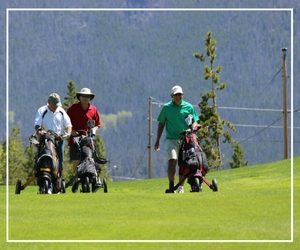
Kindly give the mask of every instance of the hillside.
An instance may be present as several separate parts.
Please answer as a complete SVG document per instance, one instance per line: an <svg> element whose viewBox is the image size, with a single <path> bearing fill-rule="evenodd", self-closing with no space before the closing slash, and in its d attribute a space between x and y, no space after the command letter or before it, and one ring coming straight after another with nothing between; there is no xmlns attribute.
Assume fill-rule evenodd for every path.
<svg viewBox="0 0 300 250"><path fill-rule="evenodd" d="M74 249L92 249L99 240L200 240L193 247L204 247L205 243L200 241L206 240L216 249L252 249L254 243L212 243L213 240L254 240L271 241L267 243L255 243L255 249L298 249L300 233L298 227L294 227L295 243L280 242L291 238L291 196L290 161L278 161L246 168L213 172L209 173L208 178L217 177L219 184L219 192L213 192L204 186L202 193L164 194L166 179L159 179L109 183L109 192L105 194L101 192L90 194L73 194L69 192L62 195L36 195L36 187L28 187L19 195L14 195L14 188L10 187L9 198L9 216L10 240L42 240L39 246L45 249L63 249L67 244ZM294 163L294 194L294 225L299 224L299 195L300 183L299 174L300 158L295 158ZM101 247L105 249L131 249L137 247L141 249L153 249L155 243L124 243L102 243ZM92 240L96 242L87 242L83 244L71 242L61 243L43 243L43 240ZM184 245L171 243L172 249L190 249L193 244L187 241ZM156 249L167 246L166 243L156 243ZM33 243L28 243L21 248L33 247ZM12 249L18 249L19 244L14 244ZM43 226L47 217L47 229ZM4 189L0 189L0 193L4 193Z"/></svg>
<svg viewBox="0 0 300 250"><path fill-rule="evenodd" d="M119 166L116 175L143 178L147 176L147 100L150 95L161 102L168 102L170 88L176 83L181 83L185 92L185 98L192 103L197 105L200 94L209 89L210 85L204 81L202 75L203 67L193 57L194 52L204 50L204 39L206 32L212 31L217 41L217 64L224 67L220 78L228 84L228 88L219 98L219 105L227 107L244 107L281 109L282 78L278 71L281 66L281 48L288 47L288 62L290 62L291 52L290 13L286 11L266 11L248 12L230 11L226 12L198 11L159 12L155 11L77 11L30 11L11 11L9 19L9 99L10 127L20 126L25 144L33 129L33 120L37 108L45 103L50 92L57 92L64 98L68 81L73 79L79 88L89 86L96 95L94 102L104 116L115 115L121 112L131 115L116 120L115 126L109 123L100 131L106 142L108 157L113 165ZM282 159L282 129L270 129L239 127L234 137L242 143L249 164ZM282 126L281 112L250 112L231 110L220 110L221 115L235 124ZM179 2L157 1L126 1L110 3L106 4L111 7L147 8L156 7L182 7ZM154 155L154 176L164 176L166 161L163 151ZM221 7L219 3L211 6L210 1L189 1L186 7ZM291 1L273 1L264 7L287 7ZM40 7L35 1L28 1L22 7ZM225 161L231 157L232 152L224 146ZM0 121L1 128L5 126L5 114L2 110ZM230 1L228 6L238 3L235 7L249 7L236 1ZM300 99L294 98L294 108L300 108ZM156 119L160 106L154 105L154 119ZM251 1L252 6L262 6L261 1ZM299 124L299 114L295 113L295 125ZM294 147L294 154L300 154L300 147ZM299 57L294 57L295 66L299 66ZM0 138L4 138L6 131L0 130ZM5 93L5 85L0 85L0 92ZM294 139L299 137L299 130L295 130ZM295 84L294 92L299 94L299 87ZM295 31L295 41L299 40L299 33ZM47 2L41 7L52 7ZM156 125L154 121L154 138L156 135ZM0 55L5 55L3 47ZM296 7L300 3L292 2ZM300 19L295 14L295 21ZM298 50L297 42L294 50ZM1 25L4 31L4 21ZM63 7L68 5L57 4Z"/></svg>

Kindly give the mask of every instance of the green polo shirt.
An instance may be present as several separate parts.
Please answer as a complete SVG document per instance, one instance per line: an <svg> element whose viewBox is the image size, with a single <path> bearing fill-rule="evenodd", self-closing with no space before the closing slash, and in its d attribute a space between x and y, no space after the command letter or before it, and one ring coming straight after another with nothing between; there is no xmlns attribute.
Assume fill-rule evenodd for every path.
<svg viewBox="0 0 300 250"><path fill-rule="evenodd" d="M191 104L183 100L182 100L180 105L177 106L173 101L171 101L165 104L164 105L157 119L159 123L165 124L166 128L166 138L169 139L179 139L180 137L180 133L188 128L188 126L185 120L189 114L193 115L194 121L198 121L199 117L194 108Z"/></svg>

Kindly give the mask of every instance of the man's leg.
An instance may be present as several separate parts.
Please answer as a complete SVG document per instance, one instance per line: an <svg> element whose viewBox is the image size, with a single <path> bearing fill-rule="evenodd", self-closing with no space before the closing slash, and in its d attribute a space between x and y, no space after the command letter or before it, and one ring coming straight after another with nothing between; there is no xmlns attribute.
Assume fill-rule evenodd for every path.
<svg viewBox="0 0 300 250"><path fill-rule="evenodd" d="M54 186L52 186L53 192L57 193L62 191L62 181L63 177L62 176L63 170L64 152L64 142L63 140L59 140L57 146L57 151L56 149L58 160L58 177L55 182ZM49 191L48 192L49 194Z"/></svg>
<svg viewBox="0 0 300 250"><path fill-rule="evenodd" d="M64 155L64 141L62 140L58 142L58 148L57 152L59 161L59 168L60 176L62 176L63 167Z"/></svg>
<svg viewBox="0 0 300 250"><path fill-rule="evenodd" d="M178 193L184 193L184 189L185 177L183 175L179 175L179 181L181 184L178 188Z"/></svg>
<svg viewBox="0 0 300 250"><path fill-rule="evenodd" d="M177 160L175 159L170 159L168 162L168 173L169 185L169 189L172 190L174 189L175 178L176 176L176 170Z"/></svg>
<svg viewBox="0 0 300 250"><path fill-rule="evenodd" d="M69 147L69 153L70 161L72 164L72 169L74 173L74 174L66 184L66 187L72 186L77 180L77 166L79 165L80 161L80 152L78 146L74 144L71 144Z"/></svg>
<svg viewBox="0 0 300 250"><path fill-rule="evenodd" d="M167 152L169 161L168 162L168 171L169 187L169 191L173 191L174 189L176 174L176 169L178 154L178 141L176 140L171 140L167 139L166 141L167 145Z"/></svg>

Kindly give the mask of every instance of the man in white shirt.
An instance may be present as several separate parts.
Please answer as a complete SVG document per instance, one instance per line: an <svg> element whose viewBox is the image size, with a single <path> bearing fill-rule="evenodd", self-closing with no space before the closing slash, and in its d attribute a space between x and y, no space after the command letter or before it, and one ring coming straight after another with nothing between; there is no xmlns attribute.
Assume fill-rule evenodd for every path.
<svg viewBox="0 0 300 250"><path fill-rule="evenodd" d="M69 137L71 133L72 129L72 125L69 116L61 106L60 96L56 93L49 94L48 104L43 106L39 108L36 114L34 123L37 133L43 130L52 130L61 137L65 136ZM59 160L59 167L62 171L63 167L64 145L64 140L60 140L58 143L57 149Z"/></svg>

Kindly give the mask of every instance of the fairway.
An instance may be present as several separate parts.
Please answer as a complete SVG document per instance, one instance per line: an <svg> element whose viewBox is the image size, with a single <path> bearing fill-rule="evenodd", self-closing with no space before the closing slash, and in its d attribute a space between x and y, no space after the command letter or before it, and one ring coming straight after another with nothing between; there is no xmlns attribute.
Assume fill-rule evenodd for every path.
<svg viewBox="0 0 300 250"><path fill-rule="evenodd" d="M188 193L189 185L185 184L185 194L165 194L164 191L167 186L167 178L147 180L108 183L109 192L105 194L101 188L97 193L84 194L80 193L73 194L69 188L66 194L52 195L37 195L37 186L28 187L19 195L15 195L13 185L9 191L9 240L16 240L291 240L291 180L290 161L280 161L267 164L237 169L211 172L207 175L209 179L217 177L219 185L219 192L212 192L207 186L203 186L203 193ZM296 244L286 243L262 243L264 249L290 249ZM221 249L242 249L237 246L244 243L228 244L215 243L214 248ZM113 243L115 247L132 249L134 245L129 246L129 243ZM299 168L299 157L294 160L295 173ZM144 248L154 247L154 243L143 243ZM295 189L299 189L299 176L294 183ZM59 243L50 243L51 248L57 249ZM85 248L95 246L94 243L85 243ZM83 247L82 243L75 245L72 249ZM178 249L184 246L173 243ZM295 210L299 224L299 212ZM1 188L2 198L5 190ZM166 243L161 243L164 247L168 248ZM258 247L262 245L258 243L254 243ZM108 243L101 243L108 247ZM250 246L248 242L243 246ZM196 243L200 245L209 243ZM299 230L294 232L299 235Z"/></svg>

